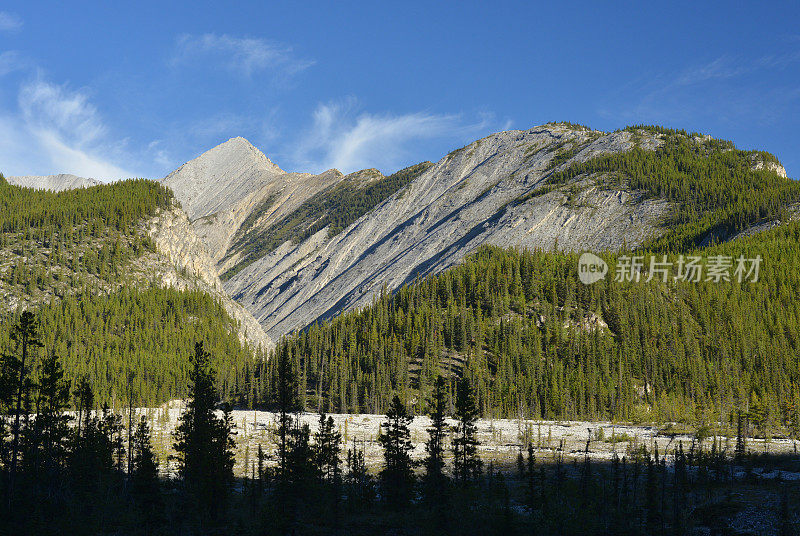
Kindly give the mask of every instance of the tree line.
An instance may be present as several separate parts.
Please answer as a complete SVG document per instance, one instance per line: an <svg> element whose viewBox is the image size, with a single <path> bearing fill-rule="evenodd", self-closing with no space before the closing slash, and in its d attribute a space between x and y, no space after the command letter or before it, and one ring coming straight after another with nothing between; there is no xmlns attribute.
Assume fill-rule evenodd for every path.
<svg viewBox="0 0 800 536"><path fill-rule="evenodd" d="M367 468L364 450L355 443L343 454L342 437L332 418L321 412L315 432L297 418L299 375L286 353L278 357L276 454L269 456L260 444L250 476L234 478L234 432L230 405L219 398L210 352L198 341L189 357L186 404L173 435L177 474L159 477L159 461L154 453L147 417L124 419L105 405L99 412L92 384L83 380L71 393L58 355L46 347L34 314L24 312L11 331L16 351L5 355L0 379L1 429L0 531L16 534L196 534L219 533L255 534L365 534L380 531L445 534L687 534L694 527L724 528L724 513L715 510L738 468L777 462L747 454L740 431L735 452L729 452L715 438L709 450L701 440L685 449L681 442L670 455L669 469L666 455L637 444L601 467L591 460L588 441L584 454L566 461L564 446L541 453L530 443L519 451L516 466L487 464L480 458L476 424L479 413L473 386L466 377L458 382L451 412L445 378L437 376L428 406L429 424L423 460L412 460L411 415L397 394L390 401L378 437L384 460L377 474ZM783 535L794 533L788 489L764 487L760 493L777 494L781 502L775 514ZM28 371L32 361L41 361L42 375L34 382ZM70 396L76 398L76 412L67 413ZM457 424L448 427L445 418L452 415Z"/></svg>
<svg viewBox="0 0 800 536"><path fill-rule="evenodd" d="M658 135L659 146L652 150L635 145L631 150L596 156L584 162L573 163L565 169L551 174L546 181L551 185L565 184L579 176L591 176L603 181L625 186L668 201L672 204L671 214L665 223L666 231L650 245L661 251L676 252L694 248L710 238L719 241L760 222L778 219L787 221L789 205L800 201L800 186L796 181L779 176L764 165L779 163L774 156L762 151L745 151L737 149L731 142L661 127L638 126L624 129L632 133L634 144L643 131ZM755 169L758 163L762 164L762 169Z"/></svg>

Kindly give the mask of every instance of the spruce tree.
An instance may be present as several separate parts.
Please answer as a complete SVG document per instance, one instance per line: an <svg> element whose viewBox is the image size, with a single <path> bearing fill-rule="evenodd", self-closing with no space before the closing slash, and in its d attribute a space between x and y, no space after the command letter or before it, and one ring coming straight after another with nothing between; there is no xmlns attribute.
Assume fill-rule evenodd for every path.
<svg viewBox="0 0 800 536"><path fill-rule="evenodd" d="M67 462L70 416L65 413L69 400L69 384L64 378L64 372L59 359L53 352L43 362L39 381L37 403L37 413L31 427L35 441L28 442L26 455L30 458L29 465L34 465L35 476L48 490L48 494L52 494L56 485Z"/></svg>
<svg viewBox="0 0 800 536"><path fill-rule="evenodd" d="M320 414L318 431L314 434L314 457L319 477L323 482L329 483L333 483L340 474L341 435L335 428L333 417Z"/></svg>
<svg viewBox="0 0 800 536"><path fill-rule="evenodd" d="M409 427L413 419L408 413L399 396L395 395L386 414L386 421L381 426L379 441L384 450L384 457L385 465L380 474L383 494L385 500L391 507L399 507L407 504L410 498L414 478L413 465L410 455L413 448L410 437L410 431Z"/></svg>
<svg viewBox="0 0 800 536"><path fill-rule="evenodd" d="M482 468L482 462L478 455L477 449L479 444L477 437L477 429L476 422L478 418L478 413L472 389L469 382L466 378L462 378L458 384L454 416L458 422L455 429L452 445L454 457L453 470L455 480L463 486L476 480L480 475Z"/></svg>
<svg viewBox="0 0 800 536"><path fill-rule="evenodd" d="M186 403L186 407L180 418L180 422L174 434L179 471L186 492L203 516L209 515L214 520L224 504L229 485L233 478L232 426L229 409L222 418L217 417L214 412L217 396L214 386L214 376L209 364L210 354L204 350L202 342L197 342L191 361L191 369L189 375L189 396Z"/></svg>
<svg viewBox="0 0 800 536"><path fill-rule="evenodd" d="M426 498L431 502L440 504L443 497L444 489L447 483L444 471L444 444L447 434L446 416L447 406L447 393L445 380L441 375L435 380L433 398L430 405L431 409L430 413L431 425L428 429L429 438L426 444L427 456L424 461L425 472L423 482L423 491Z"/></svg>
<svg viewBox="0 0 800 536"><path fill-rule="evenodd" d="M347 487L347 502L351 510L359 511L367 507L373 502L375 489L373 479L367 469L364 452L363 448L358 449L354 438L352 449L348 449L347 456L347 467L348 469L346 481Z"/></svg>
<svg viewBox="0 0 800 536"><path fill-rule="evenodd" d="M28 370L30 366L30 353L35 349L43 346L39 333L39 324L31 311L24 311L17 324L12 327L10 338L16 345L19 356L14 367L17 371L16 388L16 399L14 411L14 423L12 429L11 460L9 468L9 476L8 493L9 505L13 497L17 471L20 446L21 424L20 420L23 412L23 401L25 394L25 389L28 384Z"/></svg>
<svg viewBox="0 0 800 536"><path fill-rule="evenodd" d="M284 485L288 483L289 473L287 464L289 438L292 428L292 413L299 410L299 403L297 395L297 378L288 348L283 346L277 353L277 380L276 399L279 416L278 427L279 442L278 447L278 472L279 482Z"/></svg>
<svg viewBox="0 0 800 536"><path fill-rule="evenodd" d="M152 448L150 427L145 416L142 416L132 437L131 475L131 493L142 512L145 522L149 524L157 520L160 516L162 505L157 461Z"/></svg>

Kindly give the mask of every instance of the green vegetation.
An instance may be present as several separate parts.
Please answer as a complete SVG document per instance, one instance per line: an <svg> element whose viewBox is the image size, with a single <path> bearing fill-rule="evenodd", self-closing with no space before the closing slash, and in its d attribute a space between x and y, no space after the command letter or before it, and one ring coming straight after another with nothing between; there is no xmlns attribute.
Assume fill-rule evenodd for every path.
<svg viewBox="0 0 800 536"><path fill-rule="evenodd" d="M648 282L615 282L610 275L604 282L586 287L577 280L577 255L484 248L459 266L401 289L393 296L384 294L370 307L343 315L285 339L278 348L291 354L302 374L302 394L308 406L346 412L379 412L386 408L394 392L404 401L419 399L415 411L425 411L425 401L438 374L467 376L475 387L478 406L483 415L599 419L603 418L691 422L729 421L740 410L756 411L774 429L784 429L797 420L800 406L800 362L798 358L800 305L791 289L800 287L800 223L793 223L767 232L702 250L702 255L763 256L759 282Z"/></svg>
<svg viewBox="0 0 800 536"><path fill-rule="evenodd" d="M98 401L120 407L126 404L129 390L136 394L134 404L151 406L185 395L189 360L195 340L204 340L217 360L213 364L217 372L217 382L222 396L229 397L242 390L242 380L247 369L253 366L253 353L239 342L234 323L217 301L204 292L152 288L147 290L123 289L108 295L97 295L87 291L43 305L36 310L36 316L42 330L42 340L47 352L54 352L62 358L68 381L73 385L85 377L91 382ZM0 324L0 348L12 348L14 343L8 339L8 327L18 319L12 315L4 318ZM133 379L128 383L129 373Z"/></svg>
<svg viewBox="0 0 800 536"><path fill-rule="evenodd" d="M0 308L0 315L14 310L14 303L36 305L49 302L53 298L91 288L96 292L107 292L141 274L141 270L131 270L132 262L144 254L155 250L155 246L141 229L142 221L155 215L158 209L171 206L172 193L157 182L143 180L131 180L56 193L9 185L0 174L0 292L6 299Z"/></svg>
<svg viewBox="0 0 800 536"><path fill-rule="evenodd" d="M786 220L786 205L800 201L800 184L790 179L785 179L768 170L752 170L755 161L778 162L775 157L765 152L736 150L731 142L706 138L660 127L629 127L633 132L644 131L662 136L663 142L655 151L636 147L629 151L599 156L583 163L576 163L550 176L548 182L553 185L564 184L580 175L596 175L607 176L635 190L643 190L651 196L666 199L676 206L667 224L668 231L653 243L653 248L662 251L682 251L699 245L707 238L720 240L759 222L775 219Z"/></svg>
<svg viewBox="0 0 800 536"><path fill-rule="evenodd" d="M42 359L42 379L32 383L20 359L24 351L4 355L0 376L0 408L8 418L22 415L12 400L25 400L24 419L15 419L10 432L0 432L0 512L0 531L4 534L376 534L564 534L689 534L697 532L734 533L740 512L756 511L783 534L794 534L798 486L792 482L775 482L756 477L756 470L797 470L797 456L754 455L737 449L733 453L716 437L708 450L700 439L685 449L680 441L668 454L635 443L606 461L592 461L589 440L583 456L565 452L563 441L557 449L527 447L527 461L520 451L516 465L491 462L483 474L474 422L477 413L468 379L460 381L453 415L459 422L453 430L445 426L444 381L437 376L436 417L429 431L429 456L421 479L415 476L410 427L413 419L398 396L393 397L379 435L385 461L377 479L366 469L363 447L348 449L346 471L340 470L341 436L334 428L334 421L321 413L317 432L288 416L288 439L283 452L280 434L271 436L282 456L276 468L265 467L262 447L249 475L236 480L232 472L233 422L226 404L220 417L215 410L218 398L204 345L197 343L191 365L188 402L172 435L178 455L178 474L160 479L147 417L142 416L132 438L133 417L130 413L126 431L123 416L106 408L92 413L94 394L87 382L73 393L79 401L76 415L65 413L70 393L58 356L52 352ZM39 339L38 327L28 313L12 329L30 342ZM284 376L287 400L300 386L294 373ZM443 459L441 441L452 434L453 461ZM409 500L421 490L424 501Z"/></svg>
<svg viewBox="0 0 800 536"><path fill-rule="evenodd" d="M266 229L261 229L255 226L256 221L261 210L254 211L253 215L245 221L230 250L243 255L240 261L223 275L222 279L228 279L259 258L275 249L287 240L295 244L302 242L327 226L329 236L335 236L373 208L411 182L434 164L430 162L423 162L399 171L387 177L383 177L375 170L373 174L380 177L365 184L357 179L345 179L334 186L315 195L306 201L293 212ZM267 200L265 209L275 201ZM370 169L359 173L370 173Z"/></svg>
<svg viewBox="0 0 800 536"><path fill-rule="evenodd" d="M45 352L54 352L62 358L66 380L72 386L85 379L92 385L98 404L107 403L117 407L128 402L128 392L134 393L135 404L154 405L185 394L188 361L195 340L204 340L220 361L214 363L221 393L228 398L241 391L240 380L253 365L253 352L239 343L236 326L218 301L203 292L154 288L147 262L139 263L142 256L154 252L154 245L142 230L142 222L172 204L172 193L156 181L133 180L56 193L12 186L0 177L0 292L5 297L0 313L0 347L5 351L16 344L8 338L8 327L16 323L23 309L31 308L40 327ZM37 365L31 372L36 381L42 373Z"/></svg>
<svg viewBox="0 0 800 536"><path fill-rule="evenodd" d="M29 232L42 237L57 235L65 240L82 231L94 237L106 235L109 228L124 234L132 234L142 218L154 215L157 209L169 206L173 197L170 190L157 182L143 179L127 180L104 185L75 189L57 193L44 190L11 186L0 173L0 231L4 233Z"/></svg>

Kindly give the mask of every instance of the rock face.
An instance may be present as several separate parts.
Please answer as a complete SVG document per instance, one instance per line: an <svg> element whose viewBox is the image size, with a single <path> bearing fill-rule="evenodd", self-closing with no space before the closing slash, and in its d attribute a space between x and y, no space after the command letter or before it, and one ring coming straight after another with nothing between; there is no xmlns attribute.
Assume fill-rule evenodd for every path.
<svg viewBox="0 0 800 536"><path fill-rule="evenodd" d="M530 130L503 132L478 141L445 157L412 183L331 239L324 230L300 244L286 243L247 267L224 284L226 291L253 314L273 338L346 310L367 305L385 284L390 291L427 274L441 271L455 264L482 244L578 250L616 249L623 245L636 246L659 232L658 225L669 206L658 200L643 200L638 193L611 188L594 179L582 179L559 188L544 188L545 176L575 160L582 161L601 153L627 150L633 145L629 131L605 135L599 132L551 125ZM648 141L653 148L660 142L656 137Z"/></svg>
<svg viewBox="0 0 800 536"><path fill-rule="evenodd" d="M785 169L782 165L775 162L765 162L761 160L757 160L753 166L754 170L766 169L775 173L779 176L783 178L787 178L787 174Z"/></svg>
<svg viewBox="0 0 800 536"><path fill-rule="evenodd" d="M196 236L184 211L177 207L173 207L169 210L162 210L145 225L145 231L155 242L159 254L165 257L173 269L159 270L157 276L159 285L179 289L198 288L218 298L230 316L240 324L239 335L243 342L248 342L255 347L259 346L267 350L273 348L273 343L253 316L225 293L216 272L216 265L201 240Z"/></svg>
<svg viewBox="0 0 800 536"><path fill-rule="evenodd" d="M245 139L240 137L231 139L183 165L163 179L163 183L171 188L192 222L195 233L202 238L214 260L219 262L227 253L234 235L251 215L257 216L252 224L266 225L292 212L306 199L321 189L333 185L344 177L338 170L330 170L320 175L284 172Z"/></svg>
<svg viewBox="0 0 800 536"><path fill-rule="evenodd" d="M80 177L70 174L56 174L58 175L40 176L17 176L7 177L7 181L13 185L38 189L44 189L58 192L71 189L94 186L102 183L96 179Z"/></svg>
<svg viewBox="0 0 800 536"><path fill-rule="evenodd" d="M190 219L194 219L230 209L285 173L245 139L237 137L211 149L199 157L183 165L166 177L163 182L172 189Z"/></svg>
<svg viewBox="0 0 800 536"><path fill-rule="evenodd" d="M200 155L163 179L183 207L166 210L145 225L145 231L157 244L158 258L149 260L160 285L200 288L219 297L230 314L240 322L242 338L267 348L281 335L368 303L385 287L390 291L424 276L451 267L482 245L571 250L604 250L638 246L664 231L662 223L671 208L668 203L619 186L609 177L580 175L560 185L547 182L552 174L598 155L626 151L635 146L652 151L662 143L662 134L639 129L605 133L567 124L549 124L528 130L496 133L449 154L435 164L415 165L413 174L385 176L375 169L363 170L346 176L334 169L318 175L285 172L243 138L234 138ZM92 180L64 175L48 177L11 177L12 183L58 190L95 184ZM784 177L786 171L768 154L753 158L753 169L768 169ZM229 277L223 284L218 275Z"/></svg>
<svg viewBox="0 0 800 536"><path fill-rule="evenodd" d="M638 245L659 232L659 224L668 208L667 203L604 184L603 179L583 177L560 187L545 184L548 176L575 161L584 161L599 154L629 150L634 144L631 132L603 133L583 128L552 124L525 131L507 131L484 138L448 155L333 237L326 227L298 243L287 241L243 268L223 284L226 293L252 313L272 339L346 310L366 305L385 286L391 291L413 279L451 267L482 244L579 250L608 249ZM235 267L239 258L230 249L234 237L249 229L267 229L270 224L292 216L302 202L345 179L336 169L318 176L283 172L241 138L235 138L189 162L165 179L189 214L195 234L202 240L217 262L217 274ZM363 185L383 177L376 169L349 175L347 179ZM651 150L660 144L659 135L637 133L635 144Z"/></svg>

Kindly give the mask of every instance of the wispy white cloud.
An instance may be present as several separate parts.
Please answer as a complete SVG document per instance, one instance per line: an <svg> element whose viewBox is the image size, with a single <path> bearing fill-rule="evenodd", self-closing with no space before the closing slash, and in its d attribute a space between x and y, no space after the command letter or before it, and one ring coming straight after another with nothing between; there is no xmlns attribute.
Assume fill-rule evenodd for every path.
<svg viewBox="0 0 800 536"><path fill-rule="evenodd" d="M296 145L293 158L300 168L318 172L330 168L335 168L346 173L374 166L387 172L396 169L401 162L409 156L410 145L432 139L461 139L467 136L473 136L488 128L494 119L488 114L473 122L466 121L460 114L436 114L421 112L397 115L387 113L381 114L357 113L355 99L343 102L320 104L314 112L312 125Z"/></svg>
<svg viewBox="0 0 800 536"><path fill-rule="evenodd" d="M724 55L704 64L690 67L679 73L668 87L681 86L688 86L698 84L712 80L723 80L747 75L761 70L778 69L784 68L800 61L800 51L793 51L785 53L765 55L754 58L735 57Z"/></svg>
<svg viewBox="0 0 800 536"><path fill-rule="evenodd" d="M779 71L795 67L800 61L800 50L789 50L781 53L750 57L723 55L707 62L689 66L681 70L671 72L651 73L641 79L625 85L617 96L622 104L605 107L598 112L603 116L623 120L630 123L667 121L671 123L692 121L709 114L719 119L735 121L746 117L749 122L769 123L795 104L796 96L794 85L788 86L775 81L763 88L757 79L769 71L776 76ZM754 101L749 104L741 98L746 95ZM776 97L771 99L764 98L768 92Z"/></svg>
<svg viewBox="0 0 800 536"><path fill-rule="evenodd" d="M115 156L122 158L121 149L125 142L108 143L108 131L100 115L85 93L39 79L22 85L18 94L17 109L0 113L0 128L9 135L0 137L0 165L3 172L8 175L68 173L105 180L112 180L130 177L135 175L114 162Z"/></svg>
<svg viewBox="0 0 800 536"><path fill-rule="evenodd" d="M28 65L28 63L19 52L12 50L0 53L0 77L4 76L15 71L25 69Z"/></svg>
<svg viewBox="0 0 800 536"><path fill-rule="evenodd" d="M21 29L23 25L23 21L16 15L8 12L0 11L0 31L13 32L17 31Z"/></svg>
<svg viewBox="0 0 800 536"><path fill-rule="evenodd" d="M274 75L291 76L313 65L314 61L297 58L290 47L259 38L238 37L222 34L207 33L202 35L185 34L178 37L175 52L172 59L175 64L194 60L213 61L225 68L247 77L263 71L271 71Z"/></svg>

